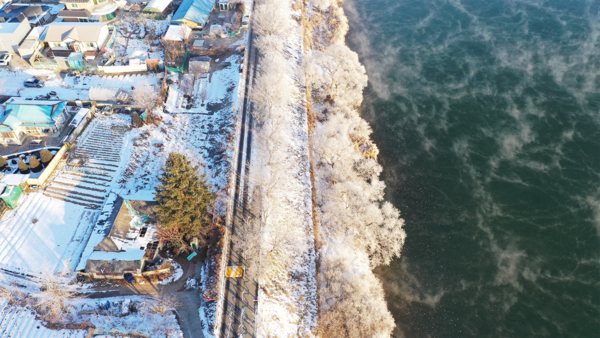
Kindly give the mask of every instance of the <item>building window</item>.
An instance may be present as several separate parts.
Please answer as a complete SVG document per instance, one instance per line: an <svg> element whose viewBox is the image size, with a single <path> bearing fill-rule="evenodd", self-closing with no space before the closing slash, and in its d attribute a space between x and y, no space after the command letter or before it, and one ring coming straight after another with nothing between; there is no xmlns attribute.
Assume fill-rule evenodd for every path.
<svg viewBox="0 0 600 338"><path fill-rule="evenodd" d="M71 3L71 7L74 8L78 8L78 4L73 3L72 5Z"/></svg>
<svg viewBox="0 0 600 338"><path fill-rule="evenodd" d="M88 46L91 47L95 47L95 44L93 43L88 43Z"/></svg>
<svg viewBox="0 0 600 338"><path fill-rule="evenodd" d="M87 22L90 21L86 18L79 18L78 21L81 22Z"/></svg>
<svg viewBox="0 0 600 338"><path fill-rule="evenodd" d="M109 21L116 17L116 11L113 12L102 16L101 21L106 22L104 21Z"/></svg>
<svg viewBox="0 0 600 338"><path fill-rule="evenodd" d="M5 138L12 138L14 137L13 132L1 132L0 135L0 137Z"/></svg>

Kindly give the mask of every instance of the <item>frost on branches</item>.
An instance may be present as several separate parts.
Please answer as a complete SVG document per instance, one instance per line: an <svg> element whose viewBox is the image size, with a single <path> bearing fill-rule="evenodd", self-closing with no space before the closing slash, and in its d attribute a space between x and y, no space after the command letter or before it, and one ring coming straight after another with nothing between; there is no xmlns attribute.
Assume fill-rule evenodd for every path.
<svg viewBox="0 0 600 338"><path fill-rule="evenodd" d="M343 37L347 31L347 24L339 1L312 0L308 10L308 28L312 37L312 50L308 50L304 65L314 124L311 143L314 157L314 182L316 189L316 206L318 239L317 246L320 262L317 279L319 294L319 333L323 336L352 337L389 337L395 325L393 318L387 309L382 286L371 270L378 265L389 264L392 258L399 256L406 236L402 228L403 222L397 209L383 199L385 185L379 178L382 168L377 162L378 148L370 141L371 128L359 115L358 109L362 101L362 92L368 81L364 68L360 63L356 54L343 44Z"/></svg>
<svg viewBox="0 0 600 338"><path fill-rule="evenodd" d="M317 313L314 239L311 206L311 191L307 113L304 99L305 95L301 26L293 19L300 14L292 10L290 1L274 0L258 0L254 9L252 22L254 31L257 35L255 43L260 53L258 72L253 84L251 94L255 127L253 133L250 192L255 217L246 219L238 231L245 235L234 238L250 266L245 271L259 282L256 334L260 337L289 337L293 336L314 337L316 333Z"/></svg>

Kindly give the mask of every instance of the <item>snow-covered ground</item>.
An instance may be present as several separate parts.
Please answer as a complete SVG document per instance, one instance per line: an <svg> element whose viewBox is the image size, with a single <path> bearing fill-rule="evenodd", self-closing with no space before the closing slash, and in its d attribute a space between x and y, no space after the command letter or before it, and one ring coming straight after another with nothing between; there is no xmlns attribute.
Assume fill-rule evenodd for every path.
<svg viewBox="0 0 600 338"><path fill-rule="evenodd" d="M12 71L5 69L0 69L0 78L6 80L2 88L4 91L3 95L20 96L26 98L34 98L39 95L45 95L51 91L56 91L59 100L89 100L89 90L92 86L130 90L139 83L144 82L154 85L157 80L157 74L133 75L110 75L100 76L96 75L66 76L64 79L55 72L50 70L34 69L30 68L19 71ZM24 88L23 82L33 76L35 76L45 81L45 86L41 88Z"/></svg>
<svg viewBox="0 0 600 338"><path fill-rule="evenodd" d="M168 113L157 111L153 113L162 120L161 125L147 124L140 128L133 129L129 135L131 147L127 149L124 157L131 159L119 182L121 194L134 196L151 198L155 188L159 183L158 179L160 172L171 152L178 152L184 154L196 165L201 165L201 173L207 175L207 180L213 187L213 191L224 191L228 183L233 148L231 143L235 126L240 74L233 63L228 67L215 71L210 80L204 83L209 94L204 107L200 104L190 109L174 109ZM215 108L208 111L209 106Z"/></svg>
<svg viewBox="0 0 600 338"><path fill-rule="evenodd" d="M308 123L305 96L303 41L302 28L294 18L301 17L301 11L292 11L290 1L281 1L279 10L289 22L291 33L285 31L275 38L285 39L281 51L273 47L270 54L261 59L257 79L252 88L253 93L269 92L267 96L255 98L254 116L264 114L263 122L253 136L251 183L260 185L261 219L266 223L260 237L263 251L277 253L261 255L256 331L258 337L296 337L313 337L317 335L317 301L315 255L312 212ZM259 20L259 12L265 21L271 15L268 8L272 2L258 2L253 20ZM257 45L263 45L264 41L257 41ZM273 109L268 109L269 104L274 104Z"/></svg>
<svg viewBox="0 0 600 338"><path fill-rule="evenodd" d="M72 302L74 316L73 323L85 323L95 328L87 329L66 329L56 330L45 327L43 322L36 318L36 313L30 306L10 305L4 300L0 302L0 337L25 338L82 338L103 335L107 337L119 337L131 335L151 337L182 338L183 336L173 312L169 310L162 315L152 310L156 301L150 297L137 296L117 297L98 299L77 299ZM123 305L129 301L138 311L127 314L123 312ZM107 310L99 310L100 305L104 306L108 300L111 307Z"/></svg>
<svg viewBox="0 0 600 338"><path fill-rule="evenodd" d="M0 266L10 270L35 274L40 272L69 271L75 269L91 234L100 208L103 204L122 165L121 153L126 146L122 135L127 132L126 122L123 118L102 116L93 120L91 124L78 141L75 155L86 159L85 163L75 165L72 158L63 168L57 168L52 181L42 190L22 196L16 209L8 211L0 221Z"/></svg>
<svg viewBox="0 0 600 338"><path fill-rule="evenodd" d="M174 282L178 280L183 276L184 272L180 264L175 261L172 262L174 270L172 275L162 281L161 284L165 285Z"/></svg>
<svg viewBox="0 0 600 338"><path fill-rule="evenodd" d="M87 241L86 235L91 231L97 213L82 206L44 196L40 191L21 198L21 202L16 209L8 211L0 221L0 264L3 268L14 271L32 273L43 271L67 271L76 265Z"/></svg>

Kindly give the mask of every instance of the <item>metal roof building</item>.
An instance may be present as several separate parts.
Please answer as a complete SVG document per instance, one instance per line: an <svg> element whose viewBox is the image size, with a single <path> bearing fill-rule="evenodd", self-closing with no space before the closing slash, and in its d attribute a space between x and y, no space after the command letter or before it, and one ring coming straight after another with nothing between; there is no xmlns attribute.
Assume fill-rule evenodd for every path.
<svg viewBox="0 0 600 338"><path fill-rule="evenodd" d="M205 24L215 4L214 0L184 0L172 18L171 24L178 25L186 25L192 28L202 28Z"/></svg>

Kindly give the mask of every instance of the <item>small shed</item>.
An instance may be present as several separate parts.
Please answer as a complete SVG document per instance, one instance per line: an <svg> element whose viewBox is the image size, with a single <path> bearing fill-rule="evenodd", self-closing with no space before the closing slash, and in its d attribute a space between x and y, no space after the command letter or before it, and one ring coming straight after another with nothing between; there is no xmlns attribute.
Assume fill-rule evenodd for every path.
<svg viewBox="0 0 600 338"><path fill-rule="evenodd" d="M203 28L215 4L214 0L184 0L171 19L171 24L178 25L186 25L192 28Z"/></svg>
<svg viewBox="0 0 600 338"><path fill-rule="evenodd" d="M200 50L204 48L204 46L205 40L196 40L193 42L192 49L196 50Z"/></svg>
<svg viewBox="0 0 600 338"><path fill-rule="evenodd" d="M210 57L204 56L200 56L202 57L196 57L190 58L189 63L189 71L194 74L207 73L210 69L210 61L211 61Z"/></svg>
<svg viewBox="0 0 600 338"><path fill-rule="evenodd" d="M95 86L90 88L89 92L89 96L90 100L95 101L116 101L116 99L119 89L115 88L99 87Z"/></svg>
<svg viewBox="0 0 600 338"><path fill-rule="evenodd" d="M14 209L18 204L19 199L23 191L22 184L24 184L29 177L29 175L15 174L9 174L4 177L0 182L0 189L1 193L0 198L5 201L6 205L11 209Z"/></svg>
<svg viewBox="0 0 600 338"><path fill-rule="evenodd" d="M210 30L209 34L212 36L216 36L218 37L225 38L226 37L225 32L222 26L220 25L215 24L210 26Z"/></svg>
<svg viewBox="0 0 600 338"><path fill-rule="evenodd" d="M153 0L143 9L142 13L148 16L150 16L158 20L162 20L162 19L166 18L167 14L171 8L172 0Z"/></svg>
<svg viewBox="0 0 600 338"><path fill-rule="evenodd" d="M180 25L180 26L175 25L171 25L168 29L163 38L164 40L177 41L182 41L187 40L190 35L192 31L192 29L187 26Z"/></svg>
<svg viewBox="0 0 600 338"><path fill-rule="evenodd" d="M229 11L231 8L230 1L228 0L219 0L218 2L219 10L222 11Z"/></svg>

